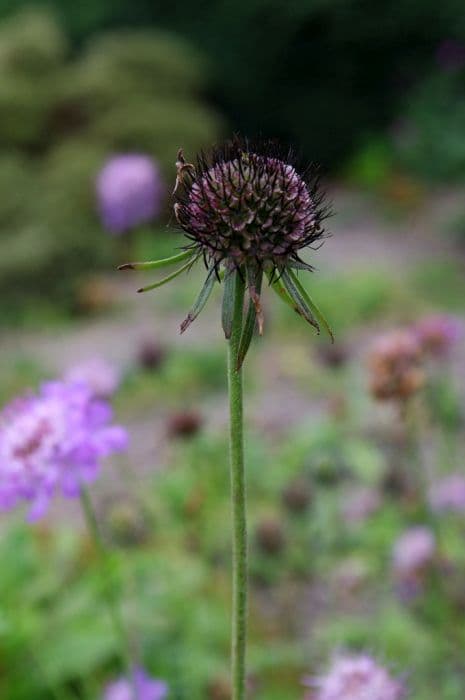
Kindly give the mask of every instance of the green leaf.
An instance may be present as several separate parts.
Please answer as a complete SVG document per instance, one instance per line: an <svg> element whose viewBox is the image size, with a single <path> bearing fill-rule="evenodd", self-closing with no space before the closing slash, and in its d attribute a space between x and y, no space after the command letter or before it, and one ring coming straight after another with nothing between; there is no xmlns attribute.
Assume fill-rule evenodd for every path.
<svg viewBox="0 0 465 700"><path fill-rule="evenodd" d="M150 285L141 288L136 291L140 293L146 292L157 288L162 286L178 276L183 272L192 266L196 259L189 259L187 263L173 273L162 279Z"/></svg>
<svg viewBox="0 0 465 700"><path fill-rule="evenodd" d="M241 368L249 348L254 332L257 315L257 301L251 296L249 296L248 310L241 336L238 353L236 369L238 370ZM257 298L259 298L262 282L263 273L261 268L247 267L247 276L249 288L253 290Z"/></svg>
<svg viewBox="0 0 465 700"><path fill-rule="evenodd" d="M306 289L303 287L295 273L291 272L289 273L292 277L294 282L308 306L311 310L318 321L324 327L330 338L332 343L334 343L334 335L332 330L326 318L322 312L316 304L311 298Z"/></svg>
<svg viewBox="0 0 465 700"><path fill-rule="evenodd" d="M288 267L299 270L304 270L309 272L313 272L314 268L309 264L304 262L305 261L292 261L288 263Z"/></svg>
<svg viewBox="0 0 465 700"><path fill-rule="evenodd" d="M225 271L222 310L222 325L226 340L231 337L234 305L235 286L237 271L234 267L234 269Z"/></svg>
<svg viewBox="0 0 465 700"><path fill-rule="evenodd" d="M196 300L188 315L181 325L180 332L184 333L190 325L197 317L203 309L209 298L214 285L216 281L216 275L215 266L212 266L207 275L206 279Z"/></svg>
<svg viewBox="0 0 465 700"><path fill-rule="evenodd" d="M273 273L269 272L267 275L270 285L272 289L282 301L292 308L294 311L300 315L300 313L296 305L287 292L284 286L279 278L273 278Z"/></svg>
<svg viewBox="0 0 465 700"><path fill-rule="evenodd" d="M295 275L290 271L285 268L282 271L281 277L286 290L293 301L300 315L311 325L316 329L318 334L320 333L320 328L316 319L307 304L304 296L295 282Z"/></svg>
<svg viewBox="0 0 465 700"><path fill-rule="evenodd" d="M120 270L148 270L166 267L177 263L192 257L196 254L192 250L188 250L168 258L153 261L143 262L133 262L120 265L117 269Z"/></svg>

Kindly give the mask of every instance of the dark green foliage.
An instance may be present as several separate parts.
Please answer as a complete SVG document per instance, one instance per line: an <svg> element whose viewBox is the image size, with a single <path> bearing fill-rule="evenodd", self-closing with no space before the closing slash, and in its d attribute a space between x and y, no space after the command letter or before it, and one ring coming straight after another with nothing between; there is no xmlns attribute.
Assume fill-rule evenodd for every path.
<svg viewBox="0 0 465 700"><path fill-rule="evenodd" d="M446 0L440 6L431 0L368 2L364 0L302 0L283 3L276 0L241 0L232 6L230 2L171 3L121 0L101 0L92 6L79 7L71 0L51 0L49 4L57 9L71 37L79 45L96 32L121 26L161 26L177 32L207 52L213 68L215 101L221 104L236 127L247 133L262 133L281 137L298 145L308 157L332 166L359 147L367 132L381 130L395 121L406 91L430 73L437 44L450 37L465 40L462 4L460 0ZM23 4L25 0L16 0L5 7L5 12Z"/></svg>
<svg viewBox="0 0 465 700"><path fill-rule="evenodd" d="M39 9L23 11L0 26L0 144L3 149L0 165L2 200L0 207L0 238L4 252L0 265L0 290L3 298L16 287L15 301L19 303L33 293L71 307L75 307L81 278L113 265L121 253L116 242L103 231L97 215L94 187L96 175L107 157L118 151L146 152L159 161L168 191L174 179L174 159L180 144L191 153L210 143L218 133L220 121L214 112L205 106L199 96L207 81L207 67L202 57L182 40L166 33L145 31L107 35L93 42L78 56L71 56L63 31L53 16Z"/></svg>

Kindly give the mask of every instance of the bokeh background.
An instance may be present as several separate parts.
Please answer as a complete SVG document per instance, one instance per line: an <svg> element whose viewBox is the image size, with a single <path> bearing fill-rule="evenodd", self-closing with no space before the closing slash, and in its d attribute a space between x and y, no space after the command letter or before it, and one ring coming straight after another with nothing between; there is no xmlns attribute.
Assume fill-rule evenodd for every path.
<svg viewBox="0 0 465 700"><path fill-rule="evenodd" d="M336 345L316 336L266 292L266 335L254 342L246 367L251 579L250 697L259 700L311 698L301 680L324 669L335 649L368 649L399 676L405 673L412 699L462 700L465 694L465 496L436 503L444 477L465 478L465 380L461 326L465 318L465 17L462 1L266 0L172 2L114 0L29 2L0 0L0 397L3 404L45 380L78 369L109 385L118 420L128 426L132 440L128 453L109 463L92 491L105 539L112 548L115 572L133 645L149 673L168 682L172 700L228 700L230 534L224 341L219 323L219 292L187 335L179 336L178 327L195 297L202 274L199 270L152 294L136 295L135 288L154 279L145 273L116 273L119 262L170 255L182 244L170 210L177 148L183 147L187 158L233 132L274 137L292 145L305 160L320 162L334 213L327 225L333 236L309 259L319 269L305 282L334 326ZM100 698L107 681L121 673L112 632L101 604L97 560L75 503L65 501L36 526L25 525L23 512L2 514L0 522L0 696L6 700ZM98 174L111 156L134 152L148 155L158 164L165 193L157 219L120 235L111 234L100 219L95 186ZM409 394L386 397L376 387L380 365L369 354L379 336L400 328L418 338L418 323L435 315L435 342L413 361L422 378ZM419 563L410 552L408 573L396 571L392 551L399 536L419 525L434 535L434 551ZM394 336L390 350L405 360Z"/></svg>

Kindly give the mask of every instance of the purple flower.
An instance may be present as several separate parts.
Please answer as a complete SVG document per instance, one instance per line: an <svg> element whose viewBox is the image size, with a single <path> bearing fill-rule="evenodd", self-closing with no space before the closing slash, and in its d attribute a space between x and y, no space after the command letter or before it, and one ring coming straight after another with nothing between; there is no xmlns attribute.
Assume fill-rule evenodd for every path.
<svg viewBox="0 0 465 700"><path fill-rule="evenodd" d="M393 566L396 573L402 577L407 577L419 573L427 567L432 561L435 555L436 545L434 534L426 526L416 526L409 529L400 536L395 543L393 549Z"/></svg>
<svg viewBox="0 0 465 700"><path fill-rule="evenodd" d="M465 45L461 42L455 39L446 39L440 43L436 51L436 60L438 64L443 70L452 71L463 68L465 64Z"/></svg>
<svg viewBox="0 0 465 700"><path fill-rule="evenodd" d="M366 654L346 655L336 657L328 673L324 676L304 680L306 685L315 689L316 693L308 697L314 700L401 700L405 695L405 687L402 682L392 677L385 668L379 665L373 658Z"/></svg>
<svg viewBox="0 0 465 700"><path fill-rule="evenodd" d="M116 390L120 384L121 374L115 366L100 357L95 357L84 361L68 369L64 376L65 381L69 383L85 383L97 398L109 398Z"/></svg>
<svg viewBox="0 0 465 700"><path fill-rule="evenodd" d="M465 475L458 473L453 473L444 477L433 484L429 491L429 499L431 506L434 510L439 512L444 511L450 511L458 513L465 513Z"/></svg>
<svg viewBox="0 0 465 700"><path fill-rule="evenodd" d="M133 154L125 154L113 157L104 166L98 176L96 186L99 210L104 227L112 234L121 234L130 229L154 219L160 212L164 192L164 188L158 167L152 159L145 155Z"/></svg>
<svg viewBox="0 0 465 700"><path fill-rule="evenodd" d="M167 697L168 691L167 685L162 681L151 678L141 667L136 667L133 674L133 682L126 678L121 678L109 684L106 688L103 696L103 700L133 700L134 694L134 690L137 694L137 700L163 700Z"/></svg>
<svg viewBox="0 0 465 700"><path fill-rule="evenodd" d="M460 338L462 330L461 322L453 316L437 314L425 317L415 326L414 331L424 351L436 357L442 357L447 355Z"/></svg>
<svg viewBox="0 0 465 700"><path fill-rule="evenodd" d="M29 395L16 400L5 408L0 416L0 509L9 510L24 500L31 504L28 517L29 521L37 520L45 514L50 501L57 491L70 498L78 496L81 484L91 482L97 477L101 459L114 452L124 450L127 444L127 433L122 427L111 425L111 409L106 402L96 399L89 387L84 384L57 382L44 383L38 395Z"/></svg>

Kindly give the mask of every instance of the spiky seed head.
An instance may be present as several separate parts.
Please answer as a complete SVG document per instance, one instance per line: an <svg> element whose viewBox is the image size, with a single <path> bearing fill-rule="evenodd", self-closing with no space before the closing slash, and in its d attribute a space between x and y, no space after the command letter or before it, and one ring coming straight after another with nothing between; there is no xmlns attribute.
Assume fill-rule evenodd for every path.
<svg viewBox="0 0 465 700"><path fill-rule="evenodd" d="M178 185L175 194L175 213L181 227L206 259L217 264L226 259L238 267L251 262L264 267L267 262L273 267L282 267L290 260L298 260L298 251L323 237L322 221L327 214L318 191L315 174L300 175L294 166L270 144L252 145L244 140L236 139L219 150L214 150L210 157L201 156L194 167L183 162L182 169L178 173Z"/></svg>
<svg viewBox="0 0 465 700"><path fill-rule="evenodd" d="M176 181L173 192L175 215L189 242L181 253L162 260L124 264L119 268L129 270L156 269L182 263L181 267L155 283L140 288L137 292L147 292L170 282L202 258L207 268L207 274L201 289L180 329L183 333L204 309L216 282L223 282L222 326L227 340L231 337L235 295L247 295L248 306L242 326L236 361L236 370L240 369L250 346L255 326L263 333L264 318L261 300L261 290L267 277L271 289L318 333L322 327L333 341L333 333L324 315L298 278L297 272L301 270L313 271L313 267L299 257L301 250L307 247L315 249L325 235L322 224L330 212L319 189L316 169L312 166L301 173L291 161L291 155L282 151L272 142L253 143L237 137L207 155L201 153L195 165L187 161L181 148L176 157Z"/></svg>

